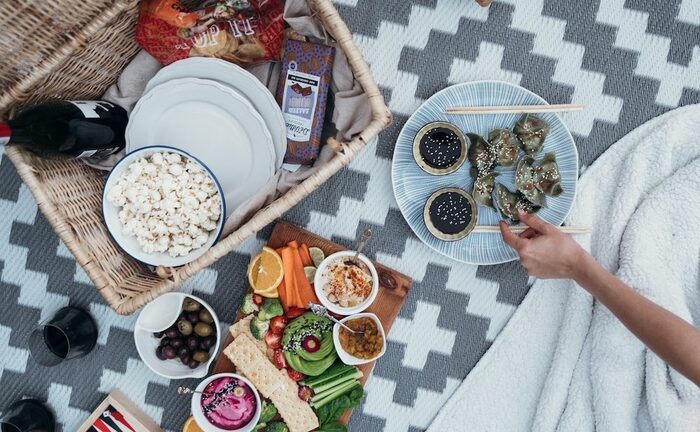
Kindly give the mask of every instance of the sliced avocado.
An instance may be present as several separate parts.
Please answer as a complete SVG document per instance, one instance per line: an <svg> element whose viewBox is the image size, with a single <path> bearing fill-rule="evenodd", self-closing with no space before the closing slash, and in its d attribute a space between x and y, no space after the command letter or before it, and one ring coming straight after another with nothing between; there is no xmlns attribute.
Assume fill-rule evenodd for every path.
<svg viewBox="0 0 700 432"><path fill-rule="evenodd" d="M333 364L337 356L335 351L318 361L308 361L293 353L287 352L285 350L284 355L289 366L298 371L308 376L316 376L320 375Z"/></svg>
<svg viewBox="0 0 700 432"><path fill-rule="evenodd" d="M308 352L302 348L295 353L306 360L311 361L318 361L326 357L333 351L334 347L333 337L331 332L325 332L322 337L320 343L319 349L315 353Z"/></svg>

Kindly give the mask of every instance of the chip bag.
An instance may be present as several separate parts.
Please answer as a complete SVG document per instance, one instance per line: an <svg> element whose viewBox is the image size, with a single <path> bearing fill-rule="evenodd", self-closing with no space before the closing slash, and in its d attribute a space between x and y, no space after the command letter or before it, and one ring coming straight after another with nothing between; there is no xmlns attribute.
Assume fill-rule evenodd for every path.
<svg viewBox="0 0 700 432"><path fill-rule="evenodd" d="M284 30L283 7L281 0L216 0L202 1L182 0L142 0L136 31L136 42L159 61L166 65L178 60L195 56L216 57L244 66L280 59Z"/></svg>

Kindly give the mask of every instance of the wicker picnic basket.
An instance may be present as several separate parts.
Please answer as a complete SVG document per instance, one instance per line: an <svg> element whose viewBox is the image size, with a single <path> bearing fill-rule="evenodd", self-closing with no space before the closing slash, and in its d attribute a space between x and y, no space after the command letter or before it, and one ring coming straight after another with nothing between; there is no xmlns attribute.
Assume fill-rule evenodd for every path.
<svg viewBox="0 0 700 432"><path fill-rule="evenodd" d="M336 156L317 173L257 213L248 222L222 240L197 260L183 267L152 270L127 256L113 243L103 223L101 209L101 197L106 174L88 167L78 161L41 159L17 147L9 146L5 150L52 227L78 261L108 304L119 314L130 314L160 295L172 290L197 273L233 250L242 242L290 209L350 162L364 146L390 124L391 117L377 86L348 29L330 0L308 0L312 9L346 54L355 76L368 95L373 117L368 127L349 142L343 143ZM4 31L0 43L0 116L11 116L15 107L51 98L72 99L93 99L99 97L118 77L122 69L140 49L133 40L139 3L135 0L95 0L87 2L80 0L28 0L21 2L0 2L0 23Z"/></svg>

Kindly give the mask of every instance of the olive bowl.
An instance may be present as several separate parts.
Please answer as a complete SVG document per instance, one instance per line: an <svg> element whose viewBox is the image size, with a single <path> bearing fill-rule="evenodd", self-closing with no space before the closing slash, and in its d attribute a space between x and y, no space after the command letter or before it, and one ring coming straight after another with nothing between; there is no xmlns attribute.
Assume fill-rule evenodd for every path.
<svg viewBox="0 0 700 432"><path fill-rule="evenodd" d="M165 294L159 297L141 311L134 327L134 337L136 348L142 361L155 373L163 377L171 379L202 378L206 376L211 365L215 360L220 348L221 340L221 329L218 317L211 306L198 297L184 293L174 292ZM166 312L160 306L171 308L175 305L182 305L188 298L197 301L213 318L212 326L214 331L212 335L216 336L216 343L209 349L209 359L193 369L182 363L178 357L166 360L159 359L156 355L156 349L161 341L152 332L143 328L139 323L152 321L150 314L162 314ZM176 322L179 316L179 312L171 314L176 318L168 327ZM177 301L174 301L173 296L177 296Z"/></svg>

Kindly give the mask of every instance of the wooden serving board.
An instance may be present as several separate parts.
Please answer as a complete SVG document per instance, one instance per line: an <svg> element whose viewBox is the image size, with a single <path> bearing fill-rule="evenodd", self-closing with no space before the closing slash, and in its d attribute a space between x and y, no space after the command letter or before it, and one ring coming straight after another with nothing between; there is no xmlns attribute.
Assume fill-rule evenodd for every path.
<svg viewBox="0 0 700 432"><path fill-rule="evenodd" d="M366 311L377 315L386 333L388 333L396 318L412 285L412 280L408 277L378 263L374 262L379 276L380 284L378 295L373 303ZM285 246L291 241L295 240L300 243L304 243L311 247L318 247L327 255L346 249L344 247L285 221L280 221L275 225L267 246L278 248ZM220 354L214 366L212 373L235 372L235 367L225 355ZM360 382L364 385L374 366L374 362L358 366L364 375ZM352 412L348 412L339 419L345 425L348 421ZM222 347L227 347L233 340L233 336L229 333Z"/></svg>

